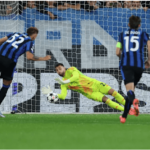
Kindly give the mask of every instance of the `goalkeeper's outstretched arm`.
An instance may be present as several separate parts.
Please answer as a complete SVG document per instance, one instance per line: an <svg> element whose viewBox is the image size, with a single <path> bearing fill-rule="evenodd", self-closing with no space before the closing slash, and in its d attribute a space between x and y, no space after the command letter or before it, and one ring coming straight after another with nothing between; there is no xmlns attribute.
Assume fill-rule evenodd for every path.
<svg viewBox="0 0 150 150"><path fill-rule="evenodd" d="M61 85L61 94L58 94L58 98L64 100L66 98L67 94L67 87L65 85Z"/></svg>
<svg viewBox="0 0 150 150"><path fill-rule="evenodd" d="M61 85L61 94L57 94L55 93L58 97L60 99L64 100L66 98L67 94L67 87L65 85ZM41 90L44 95L49 96L50 93L54 93L53 92L49 85L47 86L42 88L42 90Z"/></svg>
<svg viewBox="0 0 150 150"><path fill-rule="evenodd" d="M76 79L77 81L79 77L79 73L77 71L73 71L72 73L72 77L64 81L62 79L58 78L54 79L60 84L65 84L76 81Z"/></svg>
<svg viewBox="0 0 150 150"><path fill-rule="evenodd" d="M72 73L72 77L68 79L71 81L69 82L73 82L76 81L79 77L79 73L77 71L73 71Z"/></svg>

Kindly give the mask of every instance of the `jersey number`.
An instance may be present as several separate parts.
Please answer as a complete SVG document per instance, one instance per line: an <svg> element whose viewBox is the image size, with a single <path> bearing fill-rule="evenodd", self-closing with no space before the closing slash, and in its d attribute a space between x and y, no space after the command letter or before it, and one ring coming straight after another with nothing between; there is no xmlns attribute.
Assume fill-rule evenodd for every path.
<svg viewBox="0 0 150 150"><path fill-rule="evenodd" d="M131 43L135 43L135 48L130 48L130 50L134 52L138 50L139 48L139 42L138 41L139 37L135 36L132 36L130 40ZM129 36L128 36L124 37L124 38L126 42L125 41L126 45L125 43L126 47L126 52L129 52Z"/></svg>
<svg viewBox="0 0 150 150"><path fill-rule="evenodd" d="M100 83L100 85L105 86L107 84L103 83Z"/></svg>
<svg viewBox="0 0 150 150"><path fill-rule="evenodd" d="M15 47L17 49L18 48L18 45L16 45L21 43L24 42L24 38L23 37L19 37L19 35L18 34L15 34L12 36L12 39L6 41L9 43L13 42L12 44L13 47ZM20 40L19 41L14 41L16 37L19 37ZM13 41L14 41L14 42Z"/></svg>

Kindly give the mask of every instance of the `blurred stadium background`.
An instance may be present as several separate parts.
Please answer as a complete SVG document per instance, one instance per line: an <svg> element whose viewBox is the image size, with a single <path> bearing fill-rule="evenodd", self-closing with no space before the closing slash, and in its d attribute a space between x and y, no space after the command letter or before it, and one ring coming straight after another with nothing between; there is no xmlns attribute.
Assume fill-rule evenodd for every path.
<svg viewBox="0 0 150 150"><path fill-rule="evenodd" d="M84 113L107 112L118 112L108 107L104 104L93 101L86 98L80 94L69 90L67 97L64 101L61 100L55 104L51 104L47 102L45 97L42 95L40 90L42 86L51 85L54 91L60 93L60 86L55 82L54 78L57 77L54 67L56 63L61 62L68 68L71 66L75 66L84 73L91 77L107 83L122 94L125 95L126 91L118 68L119 64L119 60L115 54L115 47L119 33L128 28L128 18L132 15L140 16L142 21L141 28L143 30L150 34L150 1L132 1L134 2L126 1L47 1L0 1L0 38L12 32L25 32L28 27L34 26L39 29L38 37L35 41L35 55L40 56L44 56L48 54L52 55L52 59L47 62L37 62L27 61L25 56L21 56L18 63L13 83L0 109L3 112L11 112L12 110L20 112L57 113ZM136 96L140 101L140 112L146 113L150 113L150 103L149 99L150 95L150 70L146 70L143 76L135 91ZM147 56L147 50L145 46L145 59ZM0 79L0 85L3 83Z"/></svg>
<svg viewBox="0 0 150 150"><path fill-rule="evenodd" d="M149 148L149 142L150 136L149 127L150 123L149 114L141 114L137 117L133 116L129 116L125 124L119 123L119 114L113 113L121 113L108 107L104 104L90 100L75 92L69 91L66 99L55 104L51 104L47 102L45 97L41 94L41 87L49 84L57 94L60 92L60 87L54 80L57 76L54 67L56 63L61 62L68 68L71 66L75 66L81 71L89 76L105 82L124 95L126 94L119 69L119 60L115 54L116 44L119 33L128 28L128 18L132 15L140 16L142 21L141 29L146 31L150 35L150 1L70 1L4 1L0 1L0 38L12 32L25 32L28 27L34 26L39 29L39 33L35 43L35 56L44 56L48 54L52 55L52 59L47 62L37 62L27 61L24 55L20 57L16 70L13 82L5 99L0 109L6 116L6 118L0 118L0 149L53 149L98 149L102 148L113 149L140 149ZM142 78L136 88L135 92L136 96L140 101L140 113L150 113L150 71L148 68L144 73ZM4 113L10 113L11 111L18 112L35 113L26 115L24 114L13 115ZM147 49L145 46L145 60L147 56ZM59 115L55 114L47 114L50 113L60 113ZM0 80L0 87L2 84L2 80Z"/></svg>

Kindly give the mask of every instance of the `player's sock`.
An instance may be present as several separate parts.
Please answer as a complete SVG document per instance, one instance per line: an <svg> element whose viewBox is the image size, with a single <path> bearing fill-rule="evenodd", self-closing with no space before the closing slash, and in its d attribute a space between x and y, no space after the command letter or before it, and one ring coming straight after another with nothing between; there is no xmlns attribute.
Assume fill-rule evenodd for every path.
<svg viewBox="0 0 150 150"><path fill-rule="evenodd" d="M122 117L127 118L127 116L128 114L134 99L135 99L135 95L133 91L131 91L131 90L127 92L127 96L125 106L124 112L122 116Z"/></svg>
<svg viewBox="0 0 150 150"><path fill-rule="evenodd" d="M118 103L111 101L113 100L107 99L106 103L109 107L122 111L124 111L124 107L120 106Z"/></svg>
<svg viewBox="0 0 150 150"><path fill-rule="evenodd" d="M3 86L0 91L0 104L1 104L6 95L8 90L10 86L11 85L4 85L3 83Z"/></svg>
<svg viewBox="0 0 150 150"><path fill-rule="evenodd" d="M112 95L120 104L125 105L125 100L123 96L116 91L114 91Z"/></svg>

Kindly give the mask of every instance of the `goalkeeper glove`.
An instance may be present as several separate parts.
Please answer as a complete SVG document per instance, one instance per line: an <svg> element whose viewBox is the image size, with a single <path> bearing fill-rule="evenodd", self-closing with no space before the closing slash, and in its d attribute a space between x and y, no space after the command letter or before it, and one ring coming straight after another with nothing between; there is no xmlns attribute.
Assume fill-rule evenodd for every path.
<svg viewBox="0 0 150 150"><path fill-rule="evenodd" d="M41 90L44 95L46 95L48 101L52 103L56 102L57 100L58 102L59 97L58 99L58 94L54 93L53 92L51 88L49 87L51 86L46 86L48 87L43 87L42 90Z"/></svg>
<svg viewBox="0 0 150 150"><path fill-rule="evenodd" d="M65 84L70 83L70 80L69 79L64 81L63 80L59 78L55 78L55 82L56 81L60 84Z"/></svg>
<svg viewBox="0 0 150 150"><path fill-rule="evenodd" d="M43 87L42 90L41 90L44 95L49 95L47 94L53 93L53 92L49 85L47 87Z"/></svg>

